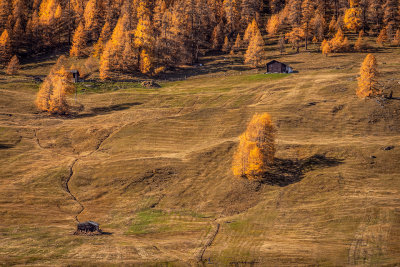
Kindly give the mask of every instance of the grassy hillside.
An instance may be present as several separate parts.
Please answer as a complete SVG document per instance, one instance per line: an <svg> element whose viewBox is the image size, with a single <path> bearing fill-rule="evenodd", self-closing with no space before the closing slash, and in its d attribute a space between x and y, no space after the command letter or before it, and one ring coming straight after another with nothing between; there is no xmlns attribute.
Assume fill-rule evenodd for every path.
<svg viewBox="0 0 400 267"><path fill-rule="evenodd" d="M70 102L85 109L66 117L53 117L36 111L33 102L38 86L29 75L46 75L53 61L24 65L19 77L0 76L0 260L1 264L57 265L164 264L182 265L200 263L272 266L281 265L395 265L400 263L400 199L400 84L399 63L400 49L389 48L375 54L380 64L381 82L394 91L394 99L381 103L374 100L359 100L355 94L358 71L365 54L336 54L327 58L317 53L303 53L279 57L271 51L268 56L290 64L298 73L287 75L264 75L261 70L249 70L235 57L204 58L204 66L192 69L186 80L173 82L161 81L162 89L146 89L135 83L105 83L86 82L79 85L78 103ZM240 136L253 114L259 112L270 112L278 131L276 162L271 183L252 183L234 178L230 169L232 156ZM92 220L99 222L106 236L75 236L76 216L79 221ZM394 145L392 150L383 149Z"/></svg>

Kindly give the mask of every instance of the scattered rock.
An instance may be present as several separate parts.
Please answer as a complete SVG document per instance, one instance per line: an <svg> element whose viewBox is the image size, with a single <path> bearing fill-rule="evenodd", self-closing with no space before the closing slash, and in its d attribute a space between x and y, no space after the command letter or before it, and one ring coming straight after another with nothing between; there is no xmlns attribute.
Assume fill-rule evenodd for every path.
<svg viewBox="0 0 400 267"><path fill-rule="evenodd" d="M388 146L383 148L381 148L385 151L389 151L394 149L396 147L394 146Z"/></svg>
<svg viewBox="0 0 400 267"><path fill-rule="evenodd" d="M344 108L344 105L338 105L340 106L336 106L332 109L332 113L335 114L340 111Z"/></svg>
<svg viewBox="0 0 400 267"><path fill-rule="evenodd" d="M161 88L161 86L152 80L150 81L145 81L141 83L141 87L142 86L146 88Z"/></svg>
<svg viewBox="0 0 400 267"><path fill-rule="evenodd" d="M317 105L317 102L311 102L306 105L308 106L313 106Z"/></svg>
<svg viewBox="0 0 400 267"><path fill-rule="evenodd" d="M369 157L372 159L376 159L376 156L372 155Z"/></svg>

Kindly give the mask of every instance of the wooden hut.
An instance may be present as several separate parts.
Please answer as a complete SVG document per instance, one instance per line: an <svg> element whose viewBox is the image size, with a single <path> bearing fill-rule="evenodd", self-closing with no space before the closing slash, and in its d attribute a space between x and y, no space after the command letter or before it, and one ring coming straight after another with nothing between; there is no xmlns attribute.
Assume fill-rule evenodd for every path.
<svg viewBox="0 0 400 267"><path fill-rule="evenodd" d="M293 69L289 66L281 62L274 60L273 60L268 63L267 64L267 73L292 73L293 71Z"/></svg>
<svg viewBox="0 0 400 267"><path fill-rule="evenodd" d="M76 234L77 233L92 233L101 232L99 226L99 224L95 222L91 221L87 221L87 222L78 223L77 228Z"/></svg>
<svg viewBox="0 0 400 267"><path fill-rule="evenodd" d="M78 83L79 81L80 75L78 70L71 70L69 71L72 75L72 80L70 80L74 83Z"/></svg>

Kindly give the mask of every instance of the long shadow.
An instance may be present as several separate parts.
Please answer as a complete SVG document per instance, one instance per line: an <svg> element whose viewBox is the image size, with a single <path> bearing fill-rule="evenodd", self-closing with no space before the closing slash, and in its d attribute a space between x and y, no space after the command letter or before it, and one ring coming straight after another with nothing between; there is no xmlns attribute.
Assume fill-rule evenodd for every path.
<svg viewBox="0 0 400 267"><path fill-rule="evenodd" d="M323 155L317 154L313 156L305 159L300 160L282 159L276 159L274 164L270 171L264 174L263 178L262 183L284 187L294 183L301 181L304 177L305 173L316 169L337 166L343 163L342 159L329 158Z"/></svg>
<svg viewBox="0 0 400 267"><path fill-rule="evenodd" d="M4 144L0 144L0 149L7 149L12 148L16 145Z"/></svg>
<svg viewBox="0 0 400 267"><path fill-rule="evenodd" d="M69 114L69 118L74 119L82 118L95 117L95 116L108 114L115 111L119 111L126 110L134 106L141 105L144 103L137 102L134 102L130 103L125 103L113 105L105 107L101 107L91 108L89 113L84 113L80 114L76 113Z"/></svg>

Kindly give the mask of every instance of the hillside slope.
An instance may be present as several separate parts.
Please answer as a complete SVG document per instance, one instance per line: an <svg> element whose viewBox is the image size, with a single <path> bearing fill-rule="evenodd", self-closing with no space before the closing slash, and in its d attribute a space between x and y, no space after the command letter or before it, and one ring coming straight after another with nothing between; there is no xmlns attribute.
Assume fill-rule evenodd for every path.
<svg viewBox="0 0 400 267"><path fill-rule="evenodd" d="M280 60L289 63L298 73L287 75L267 75L235 69L229 60L223 62L219 72L195 76L184 81L162 83L161 89L145 89L133 84L119 90L120 84L105 84L110 90L96 89L96 84L82 84L93 91L79 94L78 101L85 107L84 111L66 118L37 113L33 103L37 87L27 75L33 68L24 68L20 76L2 79L0 86L0 236L0 261L4 264L54 265L149 264L170 262L179 265L204 261L217 264L302 265L387 265L400 263L400 212L399 208L400 172L400 76L397 72L400 49L376 54L380 67L382 82L393 90L395 98L382 104L372 100L359 100L355 95L357 73L364 54L335 55L327 58L311 53L283 56ZM253 113L269 111L278 129L276 164L271 183L251 183L234 178L230 169L232 156L240 136ZM95 220L108 235L94 236L73 236L77 220ZM206 61L204 68L213 69L215 62ZM394 145L392 150L383 149Z"/></svg>

